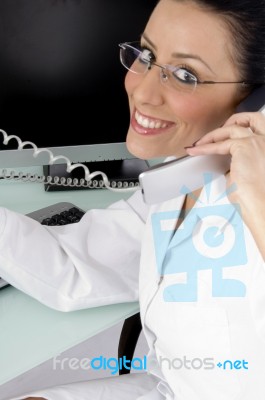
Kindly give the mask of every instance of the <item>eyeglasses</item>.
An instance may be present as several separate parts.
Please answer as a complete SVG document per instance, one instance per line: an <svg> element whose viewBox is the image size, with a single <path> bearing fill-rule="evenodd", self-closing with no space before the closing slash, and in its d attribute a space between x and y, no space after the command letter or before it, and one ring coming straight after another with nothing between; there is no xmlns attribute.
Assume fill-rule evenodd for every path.
<svg viewBox="0 0 265 400"><path fill-rule="evenodd" d="M250 83L245 81L228 82L206 81L199 81L196 76L185 68L168 65L159 65L154 60L154 56L150 50L141 47L140 42L127 42L119 44L120 50L120 61L125 68L130 71L137 74L145 74L154 65L160 68L160 79L163 84L166 84L174 89L182 92L193 93L198 85L205 84L209 85L214 84L233 84L249 85ZM251 83L253 84L260 84L258 83Z"/></svg>

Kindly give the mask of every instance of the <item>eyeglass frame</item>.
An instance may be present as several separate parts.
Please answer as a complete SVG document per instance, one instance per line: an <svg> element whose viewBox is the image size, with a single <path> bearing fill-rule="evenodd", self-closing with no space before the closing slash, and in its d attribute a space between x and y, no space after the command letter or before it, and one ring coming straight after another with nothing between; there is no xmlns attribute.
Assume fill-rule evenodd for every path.
<svg viewBox="0 0 265 400"><path fill-rule="evenodd" d="M171 65L165 64L159 64L154 61L150 60L146 60L147 62L147 67L145 71L143 72L137 72L131 69L125 65L122 61L121 54L121 49L125 50L124 46L126 46L136 50L140 52L138 53L142 53L144 52L138 49L138 48L133 46L133 44L139 44L141 48L140 42L135 41L133 42L127 42L119 43L118 45L120 48L120 60L122 65L129 71L137 74L145 74L154 65L158 67L163 71L163 70L167 70L171 72L174 70L183 69L185 70L185 68L179 68ZM255 85L263 85L265 82L253 82L244 80L242 81L214 81L210 80L200 81L196 78L196 76L191 73L190 74L190 75L195 77L196 81L194 89L195 91L197 84L201 85L206 84L204 85L223 84L241 84L242 86Z"/></svg>

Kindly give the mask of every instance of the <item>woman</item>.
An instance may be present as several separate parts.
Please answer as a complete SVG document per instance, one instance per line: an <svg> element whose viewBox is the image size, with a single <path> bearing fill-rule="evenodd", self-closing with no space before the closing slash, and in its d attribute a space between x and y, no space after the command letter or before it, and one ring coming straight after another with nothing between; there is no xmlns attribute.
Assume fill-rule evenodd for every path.
<svg viewBox="0 0 265 400"><path fill-rule="evenodd" d="M138 285L143 328L150 348L148 356L148 374L134 374L49 389L33 394L31 398L64 399L103 399L250 400L263 400L265 395L264 373L265 345L265 284L264 205L263 201L265 168L265 118L259 113L234 114L237 106L256 86L265 81L265 2L258 0L219 1L215 0L160 0L154 10L141 37L141 43L126 43L121 46L121 61L129 71L126 76L125 85L129 100L131 120L127 136L128 149L139 158L209 154L232 154L230 172L207 183L201 190L148 208L141 200L141 193L136 193L127 202L121 201L106 209L88 211L79 224L61 227L43 227L25 217L2 209L0 216L2 222L0 266L6 266L0 275L12 284L51 307L66 311L97 305L134 300L138 299ZM33 249L44 255L37 265ZM106 252L98 251L100 242L105 245ZM29 254L23 250L30 244L32 250ZM202 232L206 247L202 249Z"/></svg>

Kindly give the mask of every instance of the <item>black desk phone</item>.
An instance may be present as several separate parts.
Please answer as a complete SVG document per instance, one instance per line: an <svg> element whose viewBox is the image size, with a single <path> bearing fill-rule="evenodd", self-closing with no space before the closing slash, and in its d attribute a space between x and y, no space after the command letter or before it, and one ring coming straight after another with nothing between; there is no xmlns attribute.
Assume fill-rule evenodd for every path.
<svg viewBox="0 0 265 400"><path fill-rule="evenodd" d="M180 195L183 188L184 187L191 191L195 190L203 186L206 173L212 173L215 178L229 170L230 163L231 159L230 155L204 155L202 156L186 156L170 161L155 165L139 175L139 181L144 200L148 204L158 203L171 199ZM236 112L252 112L265 110L265 84L251 93L237 108Z"/></svg>

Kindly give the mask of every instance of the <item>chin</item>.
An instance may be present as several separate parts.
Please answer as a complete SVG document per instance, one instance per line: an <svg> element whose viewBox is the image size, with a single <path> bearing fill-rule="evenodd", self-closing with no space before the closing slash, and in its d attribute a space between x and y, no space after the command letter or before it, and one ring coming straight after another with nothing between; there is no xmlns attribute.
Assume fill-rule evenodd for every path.
<svg viewBox="0 0 265 400"><path fill-rule="evenodd" d="M126 146L128 150L131 154L137 158L142 159L148 159L147 156L147 155L143 148L141 148L134 146L127 142L126 141Z"/></svg>
<svg viewBox="0 0 265 400"><path fill-rule="evenodd" d="M136 136L129 131L128 132L126 139L126 146L129 152L136 157L140 159L147 160L149 159L163 157L164 155L165 154L161 154L160 147L158 150L158 146L153 145L149 140L143 140L142 138L134 137Z"/></svg>
<svg viewBox="0 0 265 400"><path fill-rule="evenodd" d="M126 146L128 150L131 154L137 158L141 159L146 160L159 157L161 156L158 152L151 149L146 146L141 145L136 143L129 140L126 140Z"/></svg>

